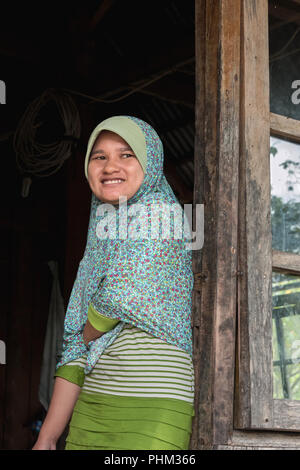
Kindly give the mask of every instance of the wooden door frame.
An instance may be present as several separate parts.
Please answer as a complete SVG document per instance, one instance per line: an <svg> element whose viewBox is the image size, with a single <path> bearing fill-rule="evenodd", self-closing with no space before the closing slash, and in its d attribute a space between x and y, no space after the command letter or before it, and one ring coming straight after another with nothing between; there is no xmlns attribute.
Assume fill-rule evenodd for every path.
<svg viewBox="0 0 300 470"><path fill-rule="evenodd" d="M243 442L242 429L245 436L244 441L264 439L272 441L272 433L250 434L246 431L262 431L299 430L300 421L293 418L291 411L300 408L300 400L273 400L272 367L272 269L280 262L278 253L272 251L270 205L270 169L269 165L270 133L282 129L282 118L270 113L269 94L269 55L268 0L195 0L196 55L195 156L194 171L195 175L194 204L204 204L204 244L201 250L193 252L193 267L195 278L193 305L193 324L195 387L195 415L190 449L217 448ZM295 123L288 119L285 123L284 134L288 137L295 137ZM277 432L277 440L287 441L287 435ZM293 445L299 445L300 435L295 432Z"/></svg>
<svg viewBox="0 0 300 470"><path fill-rule="evenodd" d="M190 447L194 449L206 448L218 443L227 443L232 433L235 351L237 258L238 204L239 132L240 96L240 34L241 0L196 0L195 5L196 45L196 96L195 119L195 167L194 204L204 204L204 244L201 250L193 252L193 268L196 279L193 302L193 328L195 383L195 405L196 413Z"/></svg>

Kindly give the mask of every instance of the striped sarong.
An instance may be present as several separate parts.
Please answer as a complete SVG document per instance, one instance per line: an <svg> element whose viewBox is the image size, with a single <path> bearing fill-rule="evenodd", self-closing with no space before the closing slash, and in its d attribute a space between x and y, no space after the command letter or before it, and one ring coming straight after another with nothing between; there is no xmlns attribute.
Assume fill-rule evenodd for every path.
<svg viewBox="0 0 300 470"><path fill-rule="evenodd" d="M104 352L90 374L86 375L79 398L75 406L67 439L66 449L138 449L149 450L188 449L194 408L194 372L192 359L188 353L131 325L126 325L117 338ZM67 364L84 368L85 356Z"/></svg>

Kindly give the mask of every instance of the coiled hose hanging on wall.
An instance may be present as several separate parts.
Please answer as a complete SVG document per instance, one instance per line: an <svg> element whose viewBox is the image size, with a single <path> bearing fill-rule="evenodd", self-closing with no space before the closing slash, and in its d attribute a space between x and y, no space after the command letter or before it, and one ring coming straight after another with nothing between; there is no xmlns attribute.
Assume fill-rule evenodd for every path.
<svg viewBox="0 0 300 470"><path fill-rule="evenodd" d="M28 197L32 175L36 177L46 177L52 175L58 171L67 159L71 156L74 143L78 142L81 131L81 126L79 112L72 98L66 93L62 91L53 89L47 89L37 98L30 103L19 122L13 138L13 146L15 153L17 166L24 176L21 196ZM39 142L37 134L43 123L41 120L41 113L47 104L55 104L64 127L64 134L56 137L54 141L50 143Z"/></svg>

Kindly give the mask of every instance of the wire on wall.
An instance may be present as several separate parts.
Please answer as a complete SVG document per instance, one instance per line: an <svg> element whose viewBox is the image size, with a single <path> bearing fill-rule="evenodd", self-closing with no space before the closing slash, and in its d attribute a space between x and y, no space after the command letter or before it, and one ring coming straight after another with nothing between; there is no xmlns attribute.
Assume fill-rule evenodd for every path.
<svg viewBox="0 0 300 470"><path fill-rule="evenodd" d="M176 72L181 72L181 67L191 64L195 63L195 56L188 59L178 63L159 73L147 79L138 81L117 89L111 91L104 94L100 96L93 96L70 89L64 88L64 91L86 98L90 99L90 102L99 102L107 104L115 103L125 99L133 94L138 92L147 93L145 90L148 86L167 76ZM105 98L108 96L116 94L116 93L124 90L128 90L128 88L130 89L120 96L115 98L109 99ZM172 101L156 93L155 95L159 98L164 99L168 101ZM185 103L180 100L180 104L190 107L189 103ZM183 69L184 73L186 73L186 69Z"/></svg>
<svg viewBox="0 0 300 470"><path fill-rule="evenodd" d="M79 140L81 131L81 125L79 113L73 99L66 93L62 91L53 89L47 89L37 98L30 103L19 122L13 137L13 146L15 153L17 166L24 176L23 181L22 193L23 198L28 196L31 183L31 176L40 177L46 177L52 175L58 171L67 159L71 156L74 144ZM50 143L43 143L38 140L37 133L43 123L41 119L41 113L44 107L52 101L56 106L65 130L64 135L59 137L54 141Z"/></svg>

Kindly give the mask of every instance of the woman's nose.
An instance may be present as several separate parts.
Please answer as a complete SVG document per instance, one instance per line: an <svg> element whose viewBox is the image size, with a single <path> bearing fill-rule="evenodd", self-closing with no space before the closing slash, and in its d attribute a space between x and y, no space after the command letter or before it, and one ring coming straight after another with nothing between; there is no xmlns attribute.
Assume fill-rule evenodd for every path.
<svg viewBox="0 0 300 470"><path fill-rule="evenodd" d="M110 158L106 160L104 166L103 171L107 172L118 171L120 167L119 162L114 158Z"/></svg>

